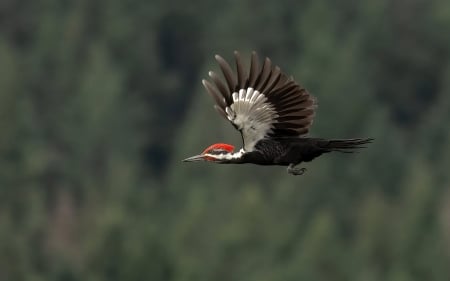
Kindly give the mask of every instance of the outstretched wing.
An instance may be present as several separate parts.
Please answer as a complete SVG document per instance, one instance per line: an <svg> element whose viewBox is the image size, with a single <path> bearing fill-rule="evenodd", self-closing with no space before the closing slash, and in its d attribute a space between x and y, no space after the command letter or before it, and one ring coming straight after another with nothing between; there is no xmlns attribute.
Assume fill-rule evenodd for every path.
<svg viewBox="0 0 450 281"><path fill-rule="evenodd" d="M252 52L250 67L248 75L244 70L240 54L235 51L236 71L235 76L229 64L217 54L215 57L219 64L226 82L224 84L217 74L211 71L209 73L212 83L203 79L203 84L207 91L214 99L216 103L215 108L221 115L232 123L234 127L240 131L243 139L245 151L252 151L256 143L263 138L280 137L295 137L307 134L312 123L316 106L314 97L290 77L283 73L278 66L273 66L269 58L265 59L263 64L260 68L256 52Z"/></svg>

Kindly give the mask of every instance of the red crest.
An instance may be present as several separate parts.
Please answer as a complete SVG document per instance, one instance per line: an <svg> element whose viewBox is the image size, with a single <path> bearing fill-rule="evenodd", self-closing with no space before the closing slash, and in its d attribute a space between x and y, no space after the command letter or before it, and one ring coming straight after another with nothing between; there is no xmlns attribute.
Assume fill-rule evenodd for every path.
<svg viewBox="0 0 450 281"><path fill-rule="evenodd" d="M222 149L228 151L230 153L232 153L234 150L234 146L229 144L222 143L218 143L210 146L203 151L202 154L206 154L207 153L211 150L216 149Z"/></svg>

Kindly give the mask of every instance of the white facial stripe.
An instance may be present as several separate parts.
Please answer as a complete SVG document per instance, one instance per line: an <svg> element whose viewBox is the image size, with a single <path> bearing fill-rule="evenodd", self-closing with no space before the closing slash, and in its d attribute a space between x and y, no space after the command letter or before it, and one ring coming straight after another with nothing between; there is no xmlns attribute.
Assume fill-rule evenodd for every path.
<svg viewBox="0 0 450 281"><path fill-rule="evenodd" d="M245 153L244 149L240 149L239 151L234 153L218 154L212 154L206 153L205 156L220 160L230 160L237 159L241 158L244 153Z"/></svg>

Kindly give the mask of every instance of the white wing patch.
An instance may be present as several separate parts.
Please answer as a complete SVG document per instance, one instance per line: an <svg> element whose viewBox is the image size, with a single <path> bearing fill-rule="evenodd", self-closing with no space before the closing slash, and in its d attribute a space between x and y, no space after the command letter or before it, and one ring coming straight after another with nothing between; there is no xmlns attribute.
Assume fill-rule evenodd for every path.
<svg viewBox="0 0 450 281"><path fill-rule="evenodd" d="M230 106L225 108L228 119L241 131L244 142L244 149L246 152L253 150L254 146L259 140L264 138L266 135L272 131L274 121L278 116L273 105L267 101L267 97L250 87L246 90L242 89L232 94L233 102Z"/></svg>

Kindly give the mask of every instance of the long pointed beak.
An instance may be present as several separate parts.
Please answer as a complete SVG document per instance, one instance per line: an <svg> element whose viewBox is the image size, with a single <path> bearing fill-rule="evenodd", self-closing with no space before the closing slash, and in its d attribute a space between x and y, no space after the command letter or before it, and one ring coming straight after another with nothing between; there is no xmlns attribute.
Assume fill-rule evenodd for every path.
<svg viewBox="0 0 450 281"><path fill-rule="evenodd" d="M204 155L197 155L195 156L194 156L187 158L181 161L184 162L194 162L205 161Z"/></svg>

